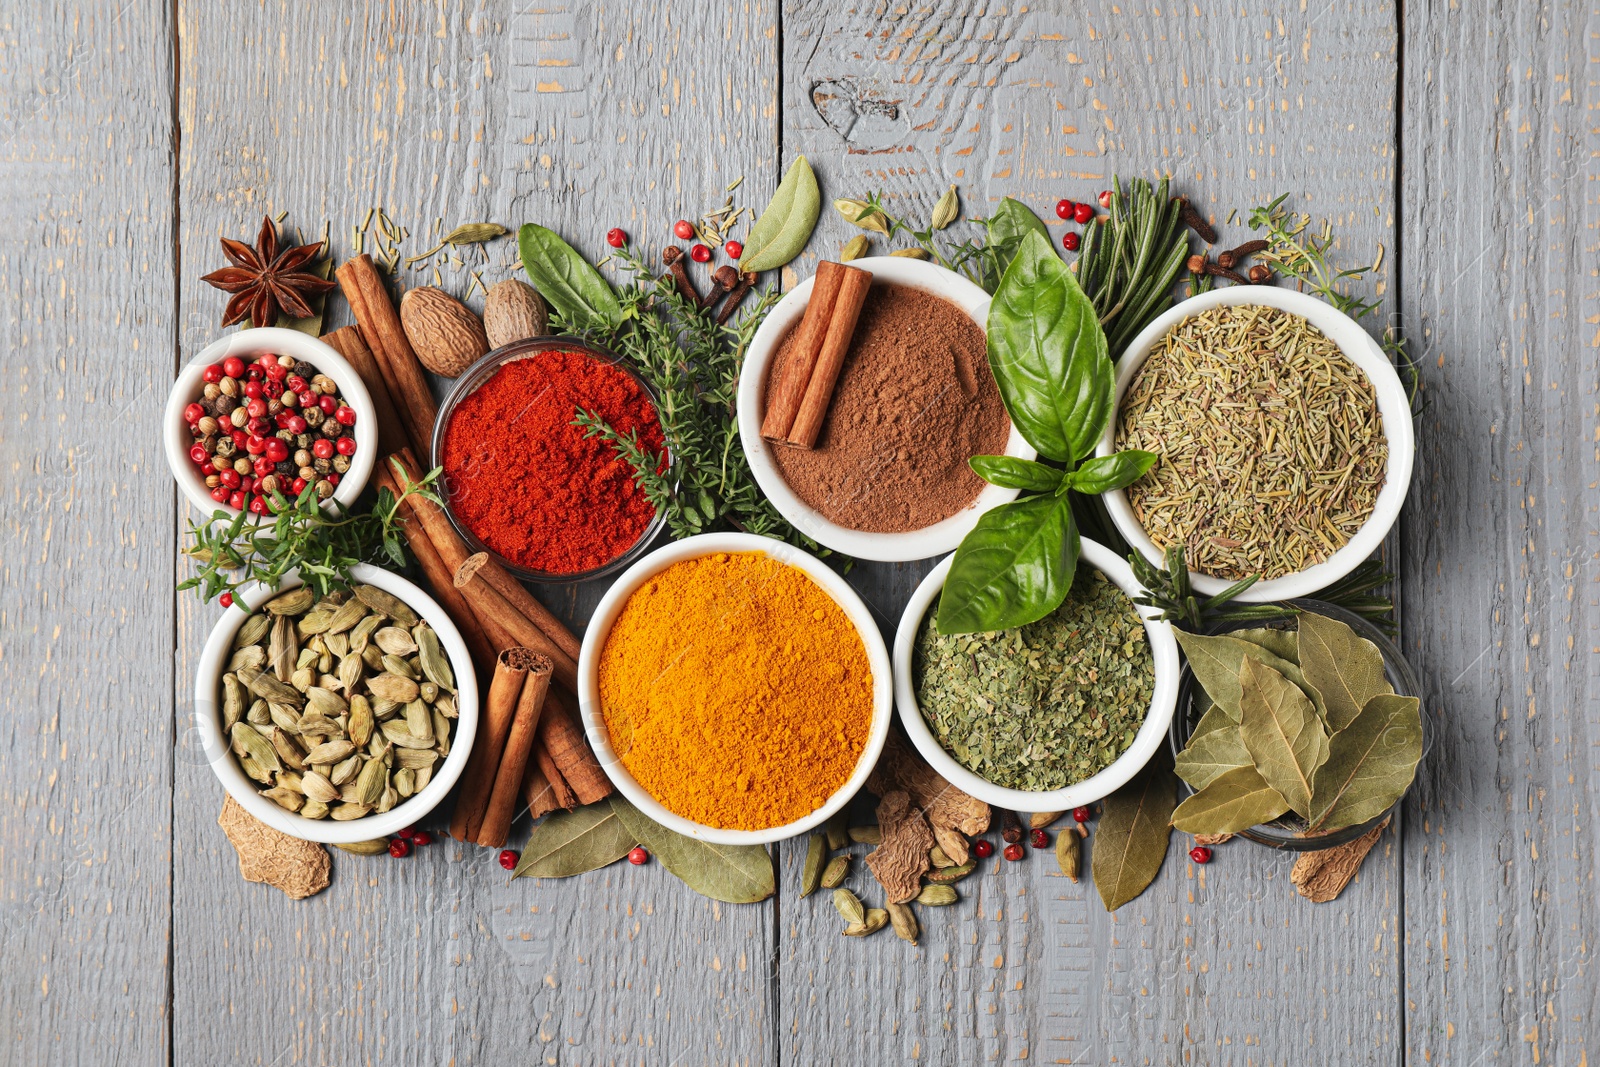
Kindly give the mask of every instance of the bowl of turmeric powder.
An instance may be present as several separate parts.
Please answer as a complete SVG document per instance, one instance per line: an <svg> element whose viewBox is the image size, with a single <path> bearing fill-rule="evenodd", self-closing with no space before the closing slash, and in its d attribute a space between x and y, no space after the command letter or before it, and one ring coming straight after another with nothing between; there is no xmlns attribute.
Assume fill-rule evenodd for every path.
<svg viewBox="0 0 1600 1067"><path fill-rule="evenodd" d="M730 532L689 537L652 552L623 573L599 604L585 634L578 667L579 704L588 738L609 779L646 815L679 833L721 845L769 843L806 833L836 813L861 789L883 749L894 710L890 656L869 608L840 576L805 551L771 538Z"/></svg>

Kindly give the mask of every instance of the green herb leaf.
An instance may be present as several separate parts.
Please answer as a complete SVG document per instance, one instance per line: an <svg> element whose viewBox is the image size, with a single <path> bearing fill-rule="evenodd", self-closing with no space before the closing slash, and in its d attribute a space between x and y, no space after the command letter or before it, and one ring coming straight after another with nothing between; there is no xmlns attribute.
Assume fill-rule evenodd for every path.
<svg viewBox="0 0 1600 1067"><path fill-rule="evenodd" d="M1161 753L1132 780L1106 798L1092 844L1092 869L1095 885L1106 908L1111 912L1140 895L1155 879L1164 861L1170 837L1170 821L1175 806L1176 782L1169 760Z"/></svg>
<svg viewBox="0 0 1600 1067"><path fill-rule="evenodd" d="M683 836L652 821L618 793L609 798L622 825L672 873L698 894L730 903L753 903L767 898L775 893L775 874L772 860L765 847L719 845Z"/></svg>
<svg viewBox="0 0 1600 1067"><path fill-rule="evenodd" d="M1106 457L1096 457L1087 460L1067 477L1071 489L1084 494L1097 495L1127 486L1147 473L1159 458L1155 453L1138 450L1125 450Z"/></svg>
<svg viewBox="0 0 1600 1067"><path fill-rule="evenodd" d="M1318 770L1312 783L1312 829L1334 830L1368 821L1392 807L1411 785L1423 751L1419 699L1387 693L1374 695L1347 727L1332 736L1327 760Z"/></svg>
<svg viewBox="0 0 1600 1067"><path fill-rule="evenodd" d="M571 328L580 331L615 329L622 322L623 312L615 293L609 283L569 244L553 231L537 224L527 223L520 227L518 241L523 266L535 288Z"/></svg>
<svg viewBox="0 0 1600 1067"><path fill-rule="evenodd" d="M1029 233L1037 233L1050 243L1049 233L1044 222L1023 203L1007 196L985 222L990 263L983 288L992 293L1019 250L1024 239Z"/></svg>
<svg viewBox="0 0 1600 1067"><path fill-rule="evenodd" d="M1211 700L1235 722L1240 721L1240 673L1245 659L1253 658L1299 685L1303 682L1298 666L1274 656L1260 645L1240 639L1233 635L1207 636L1176 630L1175 635L1186 656L1196 680Z"/></svg>
<svg viewBox="0 0 1600 1067"><path fill-rule="evenodd" d="M1358 636L1350 626L1333 619L1308 612L1300 615L1298 643L1305 680L1320 694L1325 705L1328 729L1335 733L1348 727L1374 696L1393 692L1384 674L1382 653L1373 643Z"/></svg>
<svg viewBox="0 0 1600 1067"><path fill-rule="evenodd" d="M1201 790L1226 773L1240 767L1253 765L1250 754L1243 744L1238 723L1228 718L1226 711L1214 704L1202 718L1185 747L1175 759L1175 772L1194 789Z"/></svg>
<svg viewBox="0 0 1600 1067"><path fill-rule="evenodd" d="M1027 441L1044 457L1068 464L1087 455L1096 445L1113 405L1113 368L1107 354L1107 343L1093 307L1045 237L1033 232L1023 238L1017 255L1005 272L988 314L988 357L1010 418Z"/></svg>
<svg viewBox="0 0 1600 1067"><path fill-rule="evenodd" d="M1313 704L1299 687L1276 671L1259 663L1254 657L1245 656L1240 673L1242 740L1261 776L1301 815L1310 818L1313 777L1329 756L1329 740Z"/></svg>
<svg viewBox="0 0 1600 1067"><path fill-rule="evenodd" d="M637 843L624 827L608 800L569 811L550 814L536 826L523 850L512 877L533 877L556 878L572 876L603 867L624 857Z"/></svg>
<svg viewBox="0 0 1600 1067"><path fill-rule="evenodd" d="M1060 484L1063 476L1060 470L1037 462L1004 456L979 455L970 458L969 464L974 471L987 482L997 486L1031 491L1054 492Z"/></svg>
<svg viewBox="0 0 1600 1067"><path fill-rule="evenodd" d="M1071 588L1080 549L1079 538L1068 500L1053 496L1034 496L1002 505L984 513L956 551L941 596L937 618L937 630L943 634L990 631L1012 628L1036 621L1058 608Z"/></svg>
<svg viewBox="0 0 1600 1067"><path fill-rule="evenodd" d="M1185 832L1199 834L1235 833L1277 818L1288 810L1288 802L1265 781L1252 764L1233 768L1220 775L1178 806L1172 817L1173 826Z"/></svg>
<svg viewBox="0 0 1600 1067"><path fill-rule="evenodd" d="M783 266L803 251L815 226L820 210L820 193L815 175L803 154L797 157L785 175L769 204L752 228L744 243L738 267L741 272L770 270Z"/></svg>

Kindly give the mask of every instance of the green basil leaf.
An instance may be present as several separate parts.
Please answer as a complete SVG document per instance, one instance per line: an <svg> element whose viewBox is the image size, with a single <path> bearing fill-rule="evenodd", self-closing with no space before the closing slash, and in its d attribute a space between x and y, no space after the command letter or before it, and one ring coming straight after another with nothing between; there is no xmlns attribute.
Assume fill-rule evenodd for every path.
<svg viewBox="0 0 1600 1067"><path fill-rule="evenodd" d="M521 226L518 237L519 249L524 268L535 288L572 329L581 331L614 329L622 321L623 311L612 287L576 250L552 230L536 224L528 223Z"/></svg>
<svg viewBox="0 0 1600 1067"><path fill-rule="evenodd" d="M754 225L744 242L738 270L758 272L782 267L800 253L808 242L820 212L820 193L814 172L804 156L798 156L785 175L768 205Z"/></svg>
<svg viewBox="0 0 1600 1067"><path fill-rule="evenodd" d="M621 823L637 841L655 855L664 867L700 895L731 903L753 903L770 897L775 891L775 876L772 858L764 847L719 845L681 835L651 820L619 794L613 794L610 801Z"/></svg>
<svg viewBox="0 0 1600 1067"><path fill-rule="evenodd" d="M1419 698L1382 693L1372 696L1348 726L1331 737L1327 761L1316 771L1312 792L1312 827L1330 831L1362 823L1379 815L1394 805L1411 785L1423 750Z"/></svg>
<svg viewBox="0 0 1600 1067"><path fill-rule="evenodd" d="M1241 698L1241 738L1260 774L1296 812L1309 819L1311 813L1312 780L1329 756L1329 738L1313 704L1292 681L1247 655L1243 661L1240 674Z"/></svg>
<svg viewBox="0 0 1600 1067"><path fill-rule="evenodd" d="M610 801L603 801L568 812L559 811L549 815L536 826L523 849L512 877L535 877L556 878L572 876L603 867L624 857L638 843L624 826Z"/></svg>
<svg viewBox="0 0 1600 1067"><path fill-rule="evenodd" d="M1035 622L1059 607L1070 590L1080 549L1079 538L1068 501L1054 496L1036 496L998 506L983 514L957 549L941 595L937 617L937 630L944 634L1003 630Z"/></svg>
<svg viewBox="0 0 1600 1067"><path fill-rule="evenodd" d="M1084 494L1096 495L1127 486L1142 477L1160 458L1155 453L1139 450L1125 450L1106 457L1097 457L1087 460L1066 478L1071 489Z"/></svg>
<svg viewBox="0 0 1600 1067"><path fill-rule="evenodd" d="M1024 204L1007 196L985 223L987 234L987 247L993 254L993 276L984 287L992 293L1015 256L1028 233L1039 233L1049 244L1050 238L1045 223Z"/></svg>
<svg viewBox="0 0 1600 1067"><path fill-rule="evenodd" d="M1180 804L1172 814L1172 825L1182 831L1195 834L1235 833L1277 818L1289 810L1285 799L1265 781L1255 767L1247 764L1227 770Z"/></svg>
<svg viewBox="0 0 1600 1067"><path fill-rule="evenodd" d="M1063 476L1061 471L1037 462L1004 456L979 455L970 458L969 465L984 480L999 487L1044 492L1054 491L1060 484Z"/></svg>
<svg viewBox="0 0 1600 1067"><path fill-rule="evenodd" d="M1095 830L1091 859L1093 879L1105 907L1112 911L1140 895L1158 875L1167 851L1176 796L1176 781L1164 747L1144 770L1104 800L1102 814Z"/></svg>
<svg viewBox="0 0 1600 1067"><path fill-rule="evenodd" d="M1091 453L1113 407L1113 367L1095 309L1046 239L1037 233L1028 233L1000 282L988 316L988 358L1008 413L1022 436L1044 457L1069 464Z"/></svg>

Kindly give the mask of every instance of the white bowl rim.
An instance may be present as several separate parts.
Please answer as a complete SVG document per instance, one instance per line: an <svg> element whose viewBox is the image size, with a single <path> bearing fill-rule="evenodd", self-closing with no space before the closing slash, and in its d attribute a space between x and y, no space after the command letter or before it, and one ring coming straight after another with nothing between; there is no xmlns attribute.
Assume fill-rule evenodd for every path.
<svg viewBox="0 0 1600 1067"><path fill-rule="evenodd" d="M605 773L621 793L649 818L683 835L717 844L740 845L767 844L792 838L812 830L844 808L864 784L881 756L893 715L893 670L887 649L870 608L847 582L814 556L777 539L745 533L714 533L693 536L665 545L638 560L617 578L595 609L583 639L578 666L579 708L588 740ZM861 638L873 673L873 720L866 744L851 777L819 808L795 822L757 831L716 828L694 822L668 809L636 782L612 748L599 706L598 677L599 654L611 628L629 597L646 581L672 564L713 554L757 552L801 570L822 588L851 620Z"/></svg>
<svg viewBox="0 0 1600 1067"><path fill-rule="evenodd" d="M171 472L189 503L207 517L221 510L231 520L239 511L212 499L188 454L193 441L183 417L184 408L202 394L204 368L233 355L247 357L266 353L287 354L311 363L336 382L343 397L358 414L354 435L358 446L349 470L342 477L331 498L349 509L364 490L375 463L378 446L376 415L370 393L358 373L339 352L317 337L289 328L267 327L233 331L213 341L180 371L169 393L163 419L165 451ZM272 517L247 514L249 522L271 521Z"/></svg>
<svg viewBox="0 0 1600 1067"><path fill-rule="evenodd" d="M1019 491L986 484L976 499L963 510L931 526L912 531L885 533L858 531L834 523L797 496L785 482L771 456L771 447L759 432L768 365L788 331L801 319L815 279L809 278L792 288L770 311L752 339L741 372L737 401L740 439L758 486L786 520L820 545L860 559L887 562L910 562L953 551L986 510L1015 499ZM848 265L870 271L878 280L906 285L952 301L985 330L991 295L964 277L939 265L903 257L884 256L855 259ZM1031 460L1038 456L1012 424L1004 455Z"/></svg>
<svg viewBox="0 0 1600 1067"><path fill-rule="evenodd" d="M1392 362L1357 322L1325 301L1295 290L1265 285L1220 288L1180 302L1147 325L1128 346L1118 367L1113 411L1095 453L1101 457L1115 452L1118 415L1124 395L1158 340L1184 319L1217 306L1258 304L1278 308L1304 317L1330 338L1373 384L1389 451L1386 479L1369 518L1348 542L1320 564L1275 579L1258 581L1235 599L1241 602L1263 603L1312 596L1346 576L1378 550L1398 518L1409 490L1416 452L1410 398ZM1135 518L1125 490L1119 489L1102 495L1114 525L1131 546L1159 568L1165 558ZM1190 570L1190 582L1199 593L1215 596L1234 582Z"/></svg>
<svg viewBox="0 0 1600 1067"><path fill-rule="evenodd" d="M351 570L352 578L394 594L434 628L449 659L457 684L457 724L449 755L422 791L385 813L343 822L306 819L257 794L259 785L245 775L221 734L219 693L222 673L238 630L249 614L229 607L208 636L196 671L195 720L206 759L229 795L257 820L294 838L329 844L349 843L384 837L422 820L446 797L465 767L475 738L478 715L478 693L476 676L465 643L447 613L428 594L402 576L362 563ZM289 573L274 591L258 584L242 588L237 598L254 610L271 597L304 584L296 572Z"/></svg>
<svg viewBox="0 0 1600 1067"><path fill-rule="evenodd" d="M1177 699L1180 665L1177 644L1170 624L1161 620L1157 610L1137 604L1152 651L1155 681L1150 707L1130 747L1105 769L1087 779L1055 791L1031 791L1012 789L991 783L958 763L941 745L921 715L913 686L912 655L917 633L934 597L941 591L954 556L943 559L914 590L896 632L894 652L896 703L901 723L917 751L938 772L959 789L992 805L1019 812L1061 811L1098 801L1132 779L1165 744ZM1131 597L1145 593L1127 563L1101 544L1083 537L1079 566L1088 565L1098 570Z"/></svg>

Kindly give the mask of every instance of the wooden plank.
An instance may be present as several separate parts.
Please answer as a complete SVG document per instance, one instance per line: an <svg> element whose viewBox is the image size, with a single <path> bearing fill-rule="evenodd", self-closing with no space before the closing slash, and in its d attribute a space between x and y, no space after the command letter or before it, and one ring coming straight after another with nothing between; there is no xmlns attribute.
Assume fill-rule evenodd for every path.
<svg viewBox="0 0 1600 1067"><path fill-rule="evenodd" d="M0 935L9 959L0 986L6 1041L22 1059L68 1063L163 1062L167 1055L168 826L171 814L172 735L164 709L171 686L171 499L160 430L173 348L171 56L164 6L137 3L69 12L39 7L8 12L0 94L0 225L7 247L0 259L0 332L10 401L0 434L0 749L6 803L0 814Z"/></svg>
<svg viewBox="0 0 1600 1067"><path fill-rule="evenodd" d="M1052 207L1058 198L1089 199L1118 171L1125 178L1168 171L1217 221L1290 190L1304 209L1332 218L1356 256L1390 240L1396 27L1388 4L1163 5L1092 2L1001 7L971 3L914 8L806 3L784 8L784 150L809 156L830 199L882 190L890 213L924 219L949 183L962 186L968 215L983 215L1006 194L1022 197L1061 235ZM1208 871L1186 865L1187 838L1178 834L1156 887L1113 917L1106 915L1087 883L1073 886L1042 856L1017 865L988 861L972 902L944 912L923 909L928 935L915 951L884 933L864 943L842 940L831 908L810 898L784 907L779 982L784 1058L800 1062L984 1062L1019 1059L1083 1063L1201 1061L1302 1062L1308 1046L1334 1057L1393 1055L1399 1039L1399 867L1391 839L1336 906L1313 907L1288 886L1289 859L1241 842L1223 847ZM867 568L860 582L896 618L921 568L893 576ZM829 256L854 232L828 211L812 252ZM784 848L785 894L796 892L798 848ZM1243 222L1223 227L1225 238L1244 239ZM852 879L873 893L864 870Z"/></svg>
<svg viewBox="0 0 1600 1067"><path fill-rule="evenodd" d="M1599 1050L1600 991L1588 962L1600 916L1595 896L1596 738L1600 733L1600 537L1596 523L1597 323L1600 313L1595 284L1596 179L1600 12L1594 5L1445 4L1406 4L1402 309L1427 380L1405 562L1407 651L1443 724L1408 820L1416 837L1406 862L1406 1056L1411 1062L1584 1063Z"/></svg>
<svg viewBox="0 0 1600 1067"><path fill-rule="evenodd" d="M674 218L721 202L723 186L742 173L760 198L776 185L776 17L770 3L711 13L691 3L558 5L494 2L464 9L361 4L345 8L194 5L182 10L183 318L195 325L186 354L213 335L222 299L196 280L216 262L215 238L253 232L262 211L284 211L309 230L332 218L335 252L349 253L348 229L376 204L413 231L412 253L433 219L547 223L599 259L607 227L622 225L656 255ZM721 907L694 896L658 866L617 868L567 881L508 883L490 851L437 844L404 862L337 856L334 885L313 900L291 904L273 890L239 882L232 852L213 823L222 794L209 770L196 762L178 771L176 836L175 1058L184 1062L286 1062L299 1059L460 1061L755 1063L774 1058L769 984L774 906ZM215 611L184 604L179 638L181 691ZM548 599L581 623L603 586L545 589ZM494 246L484 282L517 275L513 242ZM445 272L445 287L464 293L466 271Z"/></svg>

